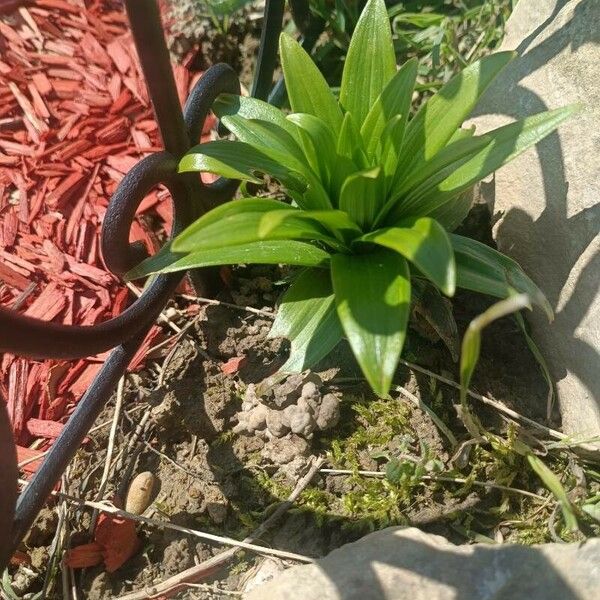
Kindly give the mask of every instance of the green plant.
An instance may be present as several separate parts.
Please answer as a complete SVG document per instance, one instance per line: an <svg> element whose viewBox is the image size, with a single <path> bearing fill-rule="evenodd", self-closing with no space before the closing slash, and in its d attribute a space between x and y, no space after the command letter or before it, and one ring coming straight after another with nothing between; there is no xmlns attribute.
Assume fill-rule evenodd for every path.
<svg viewBox="0 0 600 600"><path fill-rule="evenodd" d="M286 115L272 106L250 98L222 95L213 109L238 140L217 140L194 147L180 162L179 171L206 171L247 181L260 182L255 173L267 173L280 182L295 205L265 198L244 198L225 203L201 217L166 246L129 273L130 278L197 267L242 263L285 263L304 267L283 297L270 335L289 337L293 351L283 370L296 371L309 367L330 352L345 335L370 385L380 396L388 393L405 338L411 300L411 278L427 280L451 297L457 286L501 298L523 291L551 316L550 306L540 290L511 259L478 242L450 233L463 219L471 206L467 192L472 185L550 133L575 110L568 107L532 116L479 136L461 126L483 92L515 54L504 52L485 57L453 78L409 120L408 116L416 77L416 61L410 60L397 71L388 18L383 0L369 0L355 29L346 60L338 103L312 60L293 39L283 33L280 39L280 54L293 115Z"/></svg>

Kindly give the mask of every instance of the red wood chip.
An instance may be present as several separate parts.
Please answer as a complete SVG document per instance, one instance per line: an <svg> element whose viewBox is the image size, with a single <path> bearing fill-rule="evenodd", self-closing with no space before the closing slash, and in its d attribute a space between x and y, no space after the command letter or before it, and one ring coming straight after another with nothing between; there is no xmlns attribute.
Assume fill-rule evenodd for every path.
<svg viewBox="0 0 600 600"><path fill-rule="evenodd" d="M231 358L220 366L221 371L225 374L234 374L238 372L240 368L244 366L247 361L247 357L244 355L240 356Z"/></svg>

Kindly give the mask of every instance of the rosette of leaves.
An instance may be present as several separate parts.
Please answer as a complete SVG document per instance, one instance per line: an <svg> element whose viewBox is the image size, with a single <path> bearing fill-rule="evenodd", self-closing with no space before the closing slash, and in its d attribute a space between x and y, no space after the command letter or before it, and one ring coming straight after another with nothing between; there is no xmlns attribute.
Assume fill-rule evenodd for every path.
<svg viewBox="0 0 600 600"><path fill-rule="evenodd" d="M396 68L392 38L384 0L369 0L361 15L349 47L338 101L305 51L286 33L280 37L281 60L292 114L287 114L268 104L251 98L220 95L213 109L237 140L214 140L194 147L181 161L178 170L207 172L251 182L260 182L257 174L267 174L281 183L292 203L266 198L239 198L211 210L129 274L129 278L214 265L260 263L304 266L282 298L271 334L291 340L291 356L282 370L299 371L309 367L328 354L344 336L375 393L387 395L404 344L411 302L411 279L427 280L449 297L460 287L501 298L525 292L551 316L550 306L541 291L513 260L478 242L452 233L468 212L470 202L463 192L550 133L575 110L572 106L538 114L481 135L460 127L492 80L515 56L509 51L486 56L453 78L410 119L409 112L417 74L415 60Z"/></svg>

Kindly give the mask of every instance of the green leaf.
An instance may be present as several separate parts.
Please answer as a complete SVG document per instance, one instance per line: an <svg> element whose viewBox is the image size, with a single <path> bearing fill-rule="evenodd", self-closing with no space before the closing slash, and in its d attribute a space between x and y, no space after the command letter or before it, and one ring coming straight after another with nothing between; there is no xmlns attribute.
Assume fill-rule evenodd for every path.
<svg viewBox="0 0 600 600"><path fill-rule="evenodd" d="M474 63L455 76L421 107L417 114L409 123L406 130L404 146L404 160L398 165L398 176L402 176L432 157L446 145L470 113L485 90L502 69L517 55L513 52L500 52L488 56Z"/></svg>
<svg viewBox="0 0 600 600"><path fill-rule="evenodd" d="M479 137L471 138L471 143L475 143L482 138L492 139L490 143L486 144L468 160L453 168L449 168L445 178L434 186L421 190L417 190L408 196L398 212L409 214L413 211L419 214L428 214L452 199L532 146L552 132L565 120L578 110L578 106L569 106L538 114L499 128Z"/></svg>
<svg viewBox="0 0 600 600"><path fill-rule="evenodd" d="M390 249L399 253L409 260L425 275L448 296L452 296L455 290L456 280L456 271L454 253L449 237L444 228L434 220L427 217L422 217L399 222L396 227L385 228L362 236L357 242L371 242Z"/></svg>
<svg viewBox="0 0 600 600"><path fill-rule="evenodd" d="M222 117L223 124L242 142L246 143L263 152L272 159L297 171L303 173L307 168L303 151L293 137L286 130L271 122L245 118L235 115Z"/></svg>
<svg viewBox="0 0 600 600"><path fill-rule="evenodd" d="M360 229L348 216L346 212L339 210L313 211L300 211L293 209L279 210L265 213L261 220L260 232L267 235L273 230L279 227L281 223L291 217L296 218L304 218L319 223L341 242L345 244L363 233Z"/></svg>
<svg viewBox="0 0 600 600"><path fill-rule="evenodd" d="M357 128L355 120L350 113L345 113L337 142L337 154L352 159L358 165L366 166L366 156L364 152L363 141Z"/></svg>
<svg viewBox="0 0 600 600"><path fill-rule="evenodd" d="M318 176L311 168L301 148L292 136L285 130L277 125L267 121L255 120L249 120L235 115L223 117L223 122L242 142L250 144L254 149L262 153L283 167L301 174L309 186L306 188L304 206L309 207L331 208L328 194L321 184Z"/></svg>
<svg viewBox="0 0 600 600"><path fill-rule="evenodd" d="M525 293L538 305L545 311L549 320L553 319L552 309L543 293L514 260L479 242L456 234L450 234L450 238L455 254L457 274L457 287L501 298L507 298L517 293Z"/></svg>
<svg viewBox="0 0 600 600"><path fill-rule="evenodd" d="M340 248L340 243L326 230L315 221L305 218L301 210L286 207L285 211L290 215L280 222L278 227L266 231L261 225L265 215L265 211L253 212L241 210L208 225L199 224L201 219L186 229L173 240L172 249L176 252L192 252L233 246L265 240L321 240L336 248Z"/></svg>
<svg viewBox="0 0 600 600"><path fill-rule="evenodd" d="M396 115L387 123L381 135L379 164L382 164L386 183L386 188L388 188L395 173L401 153L404 125L404 119L402 115Z"/></svg>
<svg viewBox="0 0 600 600"><path fill-rule="evenodd" d="M461 388L460 393L462 406L466 406L467 393L472 376L476 365L479 359L481 343L481 330L495 320L527 307L530 308L530 297L526 294L518 294L496 303L472 320L467 329L463 338L461 349L460 368L460 382Z"/></svg>
<svg viewBox="0 0 600 600"><path fill-rule="evenodd" d="M147 259L124 276L129 280L133 280L155 273L167 273L211 266L237 264L283 264L313 267L326 266L330 256L327 252L318 247L307 243L290 240L257 242L222 248L218 248L185 254L172 252L169 244L165 245L158 254Z"/></svg>
<svg viewBox="0 0 600 600"><path fill-rule="evenodd" d="M346 111L351 113L360 127L373 104L396 71L395 54L389 21L384 0L368 0L358 21L349 46L343 71L340 94L340 102Z"/></svg>
<svg viewBox="0 0 600 600"><path fill-rule="evenodd" d="M334 133L338 132L341 126L342 118L342 112L326 81L310 57L300 45L287 34L282 33L280 37L280 54L287 92L293 113L307 113L319 117L333 129Z"/></svg>
<svg viewBox="0 0 600 600"><path fill-rule="evenodd" d="M420 168L413 171L395 187L394 194L397 198L406 197L402 204L408 203L410 198L422 196L432 190L464 163L492 143L492 138L488 136L479 136L477 137L466 137L450 144L444 148L432 158L424 163Z"/></svg>
<svg viewBox="0 0 600 600"><path fill-rule="evenodd" d="M287 116L288 121L297 126L297 131L304 154L308 163L316 174L318 173L323 185L328 187L331 181L336 164L336 142L330 127L317 117L304 113L295 113Z"/></svg>
<svg viewBox="0 0 600 600"><path fill-rule="evenodd" d="M562 484L558 478L545 464L541 459L532 453L527 453L527 459L530 466L557 500L562 512L566 528L570 531L577 531L579 528L575 510Z"/></svg>
<svg viewBox="0 0 600 600"><path fill-rule="evenodd" d="M360 131L363 138L368 156L373 156L379 142L382 133L386 125L393 117L400 115L402 120L396 132L400 146L404 137L404 131L410 110L411 102L416 79L418 62L415 57L405 63L392 78L370 108L369 112L363 123Z"/></svg>
<svg viewBox="0 0 600 600"><path fill-rule="evenodd" d="M600 523L600 502L597 503L593 503L587 504L582 505L582 510L592 518Z"/></svg>
<svg viewBox="0 0 600 600"><path fill-rule="evenodd" d="M290 356L280 370L284 372L300 372L311 367L328 354L342 338L343 332L337 315L329 271L321 269L307 269L298 276L284 295L279 305L276 318L269 334L269 338L284 337L290 340L291 344Z"/></svg>
<svg viewBox="0 0 600 600"><path fill-rule="evenodd" d="M380 396L387 396L405 339L410 306L410 275L407 263L399 254L383 249L366 254L349 255L337 254L331 257L331 272L338 315L353 352L372 389Z"/></svg>
<svg viewBox="0 0 600 600"><path fill-rule="evenodd" d="M436 220L449 232L454 231L464 220L468 214L474 202L474 191L469 189L460 194L451 201L453 202L447 202L434 210L428 215Z"/></svg>
<svg viewBox="0 0 600 600"><path fill-rule="evenodd" d="M226 177L258 183L262 183L254 174L258 172L270 175L277 179L290 188L301 191L306 189L307 183L300 173L295 172L274 160L261 151L248 144L239 141L217 140L195 146L182 158L179 164L179 172L188 172L192 171L209 172Z"/></svg>
<svg viewBox="0 0 600 600"><path fill-rule="evenodd" d="M270 122L280 127L293 137L298 141L298 133L296 129L286 118L283 112L279 109L268 103L255 98L229 94L220 94L212 105L213 112L220 118L230 115L236 115L248 119L255 119Z"/></svg>
<svg viewBox="0 0 600 600"><path fill-rule="evenodd" d="M385 199L384 194L382 172L380 166L364 171L360 171L349 176L345 181L341 189L339 200L339 208L347 213L352 220L362 229L369 229L379 211L381 205Z"/></svg>

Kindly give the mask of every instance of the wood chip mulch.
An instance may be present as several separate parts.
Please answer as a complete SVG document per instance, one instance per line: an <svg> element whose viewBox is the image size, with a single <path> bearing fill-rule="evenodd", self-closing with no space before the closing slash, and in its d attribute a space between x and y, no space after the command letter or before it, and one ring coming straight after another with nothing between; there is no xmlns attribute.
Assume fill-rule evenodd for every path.
<svg viewBox="0 0 600 600"><path fill-rule="evenodd" d="M119 314L133 299L129 290L105 269L99 249L99 232L109 199L126 172L142 157L162 147L121 1L45 0L26 2L0 0L0 304L31 316L66 324L93 325ZM6 354L0 358L0 395L7 403L21 461L48 447L101 367L106 354L75 361L36 361ZM131 231L131 241L140 240L154 253L172 222L167 191L159 188L145 197ZM200 75L187 69L190 60L174 67L179 96L183 100ZM167 334L155 325L130 368L141 368L149 350ZM39 465L33 462L25 468L31 472Z"/></svg>

